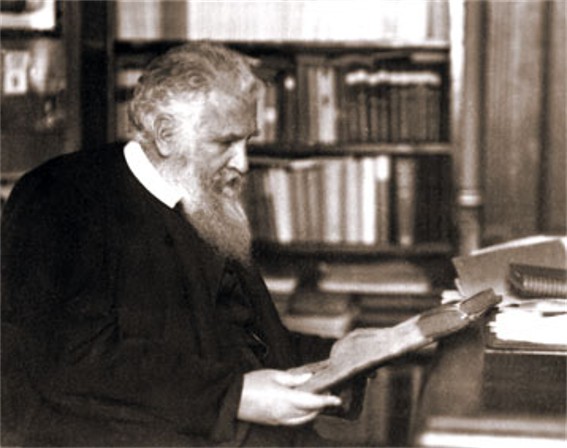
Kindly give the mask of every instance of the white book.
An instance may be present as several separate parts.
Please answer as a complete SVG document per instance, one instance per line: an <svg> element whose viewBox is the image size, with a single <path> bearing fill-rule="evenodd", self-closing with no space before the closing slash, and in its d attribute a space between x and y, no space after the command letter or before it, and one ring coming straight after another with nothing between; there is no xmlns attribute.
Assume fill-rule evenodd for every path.
<svg viewBox="0 0 567 448"><path fill-rule="evenodd" d="M276 230L276 236L279 243L291 243L294 237L293 232L293 214L290 181L289 174L284 168L278 167L274 167L269 169L268 173L269 181L274 208L274 214Z"/></svg>
<svg viewBox="0 0 567 448"><path fill-rule="evenodd" d="M344 170L345 164L343 160L339 158L329 158L324 161L322 166L323 172L323 189L322 193L323 209L323 241L327 243L334 244L339 243L343 241L343 234L342 230L343 226L344 212L343 207L345 206L344 201L343 187L344 179Z"/></svg>
<svg viewBox="0 0 567 448"><path fill-rule="evenodd" d="M375 164L376 208L377 243L386 244L390 242L391 216L390 191L391 185L391 156L383 154L378 156L374 159Z"/></svg>
<svg viewBox="0 0 567 448"><path fill-rule="evenodd" d="M361 204L360 199L361 195L360 190L361 186L360 177L360 163L355 157L350 157L345 160L345 216L346 220L345 227L345 241L350 244L355 244L360 243L361 239L360 231L361 227L360 223L361 219Z"/></svg>
<svg viewBox="0 0 567 448"><path fill-rule="evenodd" d="M337 115L336 92L336 74L332 66L319 66L316 68L318 107L319 116L318 125L318 140L320 143L331 144L336 143L338 138L337 131Z"/></svg>
<svg viewBox="0 0 567 448"><path fill-rule="evenodd" d="M361 194L360 200L361 208L361 241L363 244L370 245L376 244L377 239L376 206L375 166L374 157L363 157L360 161L360 180L361 186L360 190Z"/></svg>
<svg viewBox="0 0 567 448"><path fill-rule="evenodd" d="M116 40L156 40L162 38L162 15L161 2L157 0L134 1L130 0L118 0L116 3Z"/></svg>

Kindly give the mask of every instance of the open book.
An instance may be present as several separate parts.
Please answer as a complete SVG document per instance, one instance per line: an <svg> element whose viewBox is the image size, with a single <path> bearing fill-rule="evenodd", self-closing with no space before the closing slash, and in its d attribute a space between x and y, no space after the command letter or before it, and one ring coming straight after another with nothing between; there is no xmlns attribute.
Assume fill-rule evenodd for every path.
<svg viewBox="0 0 567 448"><path fill-rule="evenodd" d="M312 377L298 389L313 392L322 392L362 372L394 358L423 347L444 336L448 335L464 328L477 319L500 302L501 298L491 290L486 290L459 302L443 305L415 316L395 326L388 328L369 330L347 350L333 349L330 357L326 360L304 366L313 373Z"/></svg>

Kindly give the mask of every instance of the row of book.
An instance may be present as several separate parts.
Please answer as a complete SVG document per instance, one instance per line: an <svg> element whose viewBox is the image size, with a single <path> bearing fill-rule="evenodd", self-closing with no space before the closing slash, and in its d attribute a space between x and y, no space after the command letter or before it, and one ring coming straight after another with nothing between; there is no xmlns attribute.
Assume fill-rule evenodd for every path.
<svg viewBox="0 0 567 448"><path fill-rule="evenodd" d="M272 159L269 165L256 167L249 173L246 197L248 213L255 236L259 240L282 243L309 242L329 244L376 245L396 244L407 247L420 242L449 242L451 235L451 171L448 157L439 155L423 157L397 156L382 154L374 156L354 157L326 157L292 160L278 159L279 165Z"/></svg>
<svg viewBox="0 0 567 448"><path fill-rule="evenodd" d="M438 142L446 140L447 106L442 70L418 69L407 65L405 69L385 66L374 67L346 66L310 55L297 55L295 68L281 72L262 89L258 105L259 136L254 141L258 143L297 142L308 144L333 144L345 142L366 143L411 143Z"/></svg>
<svg viewBox="0 0 567 448"><path fill-rule="evenodd" d="M225 41L285 41L385 42L399 42L411 44L442 43L447 42L449 33L448 0L426 1L379 0L371 2L356 0L345 2L323 0L266 2L255 0L233 2L229 1L217 1L213 2L182 0L147 0L141 1L117 0L116 36L120 40L202 39L213 39Z"/></svg>

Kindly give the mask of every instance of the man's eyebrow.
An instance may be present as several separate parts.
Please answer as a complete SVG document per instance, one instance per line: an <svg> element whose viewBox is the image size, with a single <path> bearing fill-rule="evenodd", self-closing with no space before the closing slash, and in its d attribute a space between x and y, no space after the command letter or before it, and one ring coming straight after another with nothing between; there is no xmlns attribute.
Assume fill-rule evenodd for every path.
<svg viewBox="0 0 567 448"><path fill-rule="evenodd" d="M250 134L231 132L225 134L219 135L213 140L220 142L228 142L235 141L247 138L252 136L256 136L259 134L259 130L257 128Z"/></svg>

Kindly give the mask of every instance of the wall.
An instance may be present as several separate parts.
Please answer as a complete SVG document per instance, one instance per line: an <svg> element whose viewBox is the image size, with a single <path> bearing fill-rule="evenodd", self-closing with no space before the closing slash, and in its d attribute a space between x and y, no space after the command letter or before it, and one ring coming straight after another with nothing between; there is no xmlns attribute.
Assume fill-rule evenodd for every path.
<svg viewBox="0 0 567 448"><path fill-rule="evenodd" d="M483 35L484 49L482 93L483 103L481 142L482 171L481 178L484 194L483 216L484 220L483 244L544 232L565 232L565 7L564 1L499 2L494 0L486 3Z"/></svg>

